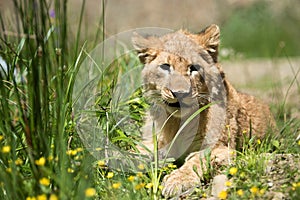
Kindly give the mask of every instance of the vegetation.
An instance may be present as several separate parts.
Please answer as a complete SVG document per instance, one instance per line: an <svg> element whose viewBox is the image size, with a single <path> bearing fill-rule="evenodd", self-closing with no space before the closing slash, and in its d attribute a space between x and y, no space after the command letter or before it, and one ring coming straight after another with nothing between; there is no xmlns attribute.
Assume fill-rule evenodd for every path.
<svg viewBox="0 0 300 200"><path fill-rule="evenodd" d="M54 0L51 5L45 0L38 1L30 0L19 1L13 0L14 6L17 12L14 21L0 14L1 33L0 38L0 54L7 64L7 70L1 63L0 74L0 199L48 199L52 200L59 199L161 199L161 180L163 176L175 169L176 165L169 163L160 168L157 157L151 166L140 162L136 169L130 172L126 170L109 168L109 162L111 158L106 156L105 149L85 145L77 128L80 117L75 113L73 105L77 102L73 98L74 83L79 79L78 74L81 64L98 42L104 39L104 31L105 27L104 16L105 1L103 0L103 14L99 22L100 26L95 31L95 37L83 43L81 39L82 21L85 3L83 2L76 33L70 31L67 14L67 0ZM265 171L267 158L278 153L300 154L300 142L295 140L299 131L300 123L299 119L286 118L285 106L289 102L283 102L279 105L274 105L275 113L280 109L278 120L281 135L277 137L271 137L263 141L245 137L249 143L244 145L232 165L227 166L223 169L212 169L206 173L203 187L195 189L190 197L204 197L210 194L210 180L218 172L225 173L230 180L227 184L228 190L220 193L220 199L249 199L264 198L270 189ZM115 60L108 69L103 72L96 89L102 91L96 96L93 113L97 117L96 121L101 132L110 139L111 143L125 150L133 149L138 142L139 134L138 127L142 126L142 121L145 111L148 106L142 96L139 88L131 95L129 100L118 106L120 117L116 117L116 110L112 109L112 96L117 87L117 81L120 76L138 64L136 56L131 53ZM292 199L300 195L300 178L298 172L293 169L286 168L284 173L289 180L275 190L286 192ZM251 46L254 42L244 42L250 40L249 35L242 43L238 40L232 41L228 35L224 33L224 45L228 47L234 46L235 50L252 56L249 52L254 52ZM226 26L227 31L236 31L236 27L242 23L241 12L236 17L232 17L231 25ZM274 40L286 33L282 30L269 39ZM257 10L253 8L248 11L253 20ZM298 46L292 43L295 38L285 44L293 49ZM277 28L274 24L269 24L268 30L273 30ZM14 33L8 32L10 28L18 30ZM296 82L292 79L291 84Z"/></svg>

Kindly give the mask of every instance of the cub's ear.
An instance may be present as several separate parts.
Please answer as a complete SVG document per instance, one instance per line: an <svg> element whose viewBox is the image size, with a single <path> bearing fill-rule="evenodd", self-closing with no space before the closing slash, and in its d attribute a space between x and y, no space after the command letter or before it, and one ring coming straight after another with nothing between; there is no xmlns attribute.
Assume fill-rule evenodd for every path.
<svg viewBox="0 0 300 200"><path fill-rule="evenodd" d="M218 49L220 42L220 30L218 26L214 24L211 25L207 27L203 30L196 36L199 44L205 48L212 57L215 63L216 62L217 62L218 53Z"/></svg>
<svg viewBox="0 0 300 200"><path fill-rule="evenodd" d="M138 56L140 60L143 64L151 62L152 60L156 58L158 51L158 46L160 45L160 41L159 38L153 37L146 37L146 38L136 33L135 32L132 38L132 43L138 54Z"/></svg>
<svg viewBox="0 0 300 200"><path fill-rule="evenodd" d="M189 37L191 38L205 49L210 55L215 63L218 62L218 50L220 42L220 30L218 26L214 24L213 24L203 29L200 33L196 34L192 34L187 32L185 34Z"/></svg>

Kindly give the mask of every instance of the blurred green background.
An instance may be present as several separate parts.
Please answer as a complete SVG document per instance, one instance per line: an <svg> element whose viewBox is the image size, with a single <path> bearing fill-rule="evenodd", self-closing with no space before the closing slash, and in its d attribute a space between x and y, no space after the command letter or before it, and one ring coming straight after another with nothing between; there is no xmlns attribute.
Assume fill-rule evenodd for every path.
<svg viewBox="0 0 300 200"><path fill-rule="evenodd" d="M105 31L106 37L130 29L145 27L162 27L176 30L182 28L197 32L212 23L220 25L222 36L222 47L234 51L230 53L242 55L245 57L268 57L299 56L300 51L300 0L294 0L279 1L271 0L213 0L209 1L203 0L187 0L183 1L179 0L156 0L148 1L128 0L124 1L114 0L105 1L105 9L101 0L88 0L84 8L83 25L81 36L83 42L93 37L96 29L101 29L101 22L104 11ZM76 30L81 10L81 0L73 0L68 2L68 16L69 26ZM0 9L1 13L11 17L12 22L14 10L10 9L12 4L10 0L1 0L0 5ZM15 31L15 27L11 27L11 31ZM50 6L52 1L48 1Z"/></svg>

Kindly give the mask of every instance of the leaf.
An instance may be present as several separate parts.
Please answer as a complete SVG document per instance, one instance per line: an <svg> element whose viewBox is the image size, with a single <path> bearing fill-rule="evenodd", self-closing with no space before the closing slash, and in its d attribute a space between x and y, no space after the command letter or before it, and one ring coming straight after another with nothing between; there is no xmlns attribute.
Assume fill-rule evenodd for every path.
<svg viewBox="0 0 300 200"><path fill-rule="evenodd" d="M272 140L272 145L276 147L278 150L280 145L280 144L278 140Z"/></svg>

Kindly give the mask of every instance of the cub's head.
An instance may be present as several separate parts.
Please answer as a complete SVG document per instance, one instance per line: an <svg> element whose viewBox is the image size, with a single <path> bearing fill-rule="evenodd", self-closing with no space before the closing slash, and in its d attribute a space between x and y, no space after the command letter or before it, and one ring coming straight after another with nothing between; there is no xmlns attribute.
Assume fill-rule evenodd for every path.
<svg viewBox="0 0 300 200"><path fill-rule="evenodd" d="M142 73L143 81L147 96L156 103L164 107L169 114L179 110L177 116L181 116L189 114L200 106L202 107L210 102L210 89L207 85L207 79L210 79L209 69L217 63L218 50L220 34L218 25L211 25L197 34L193 34L182 30L159 37L143 37L139 35L135 35L132 39L140 60L144 65Z"/></svg>

